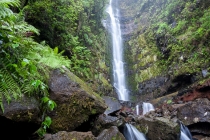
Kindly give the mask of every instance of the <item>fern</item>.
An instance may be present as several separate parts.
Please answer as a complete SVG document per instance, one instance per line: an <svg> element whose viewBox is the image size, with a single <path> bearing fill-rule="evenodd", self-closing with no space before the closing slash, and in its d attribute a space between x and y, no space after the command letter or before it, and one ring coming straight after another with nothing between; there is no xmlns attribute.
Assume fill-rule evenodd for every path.
<svg viewBox="0 0 210 140"><path fill-rule="evenodd" d="M39 64L43 64L51 68L61 68L63 66L70 67L71 61L63 56L62 57L61 53L56 53L56 50L51 49L49 46L43 46L39 44L37 44L36 48L35 48L29 52L28 56L26 57L29 59L37 61Z"/></svg>
<svg viewBox="0 0 210 140"><path fill-rule="evenodd" d="M7 70L4 70L0 69L0 105L2 110L4 111L3 104L2 99L3 101L3 97L5 97L5 98L9 104L10 102L13 96L14 99L16 99L20 97L21 97L21 91L18 84L15 81L11 75L12 74L9 74Z"/></svg>
<svg viewBox="0 0 210 140"><path fill-rule="evenodd" d="M1 0L0 3L0 19L3 18L4 18L13 14L13 13L9 8L9 6L13 6L16 7L20 6L20 4L19 0Z"/></svg>

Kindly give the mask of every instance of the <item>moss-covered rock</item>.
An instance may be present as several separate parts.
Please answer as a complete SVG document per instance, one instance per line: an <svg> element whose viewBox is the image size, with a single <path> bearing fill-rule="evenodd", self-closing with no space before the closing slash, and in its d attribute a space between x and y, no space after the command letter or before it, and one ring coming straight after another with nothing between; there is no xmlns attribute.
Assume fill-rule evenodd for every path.
<svg viewBox="0 0 210 140"><path fill-rule="evenodd" d="M140 131L145 133L148 139L155 140L155 139L168 140L172 140L179 139L180 129L179 124L172 121L166 118L160 117L151 118L147 117L142 117L138 119L137 122L140 125L136 125L137 129L141 130Z"/></svg>
<svg viewBox="0 0 210 140"><path fill-rule="evenodd" d="M162 0L164 1L156 0L132 0L128 1L124 0L119 0L119 5L121 13L121 21L123 33L130 28L133 30L124 36L125 44L127 50L126 55L129 62L128 67L130 77L135 77L135 83L133 80L134 78L128 78L130 84L135 84L133 91L140 95L148 94L154 94L150 97L157 97L174 92L174 89L180 90L196 81L203 79L201 72L203 70L209 71L210 67L209 43L208 39L210 34L209 25L210 25L209 12L210 3L204 0L194 1L190 0L184 1ZM164 83L160 86L151 86L147 92L148 87L141 86L150 83L160 85L159 82ZM186 81L184 85L182 81ZM127 25L133 25L130 27Z"/></svg>
<svg viewBox="0 0 210 140"><path fill-rule="evenodd" d="M104 101L99 95L95 93L80 79L72 73L66 69L65 68L65 72L61 73L59 69L52 71L51 74L49 82L50 94L50 98L56 102L57 106L57 108L49 115L52 119L52 123L51 128L54 132L61 131L70 131L81 125L83 122L88 121L90 115L95 115L103 113L107 107Z"/></svg>

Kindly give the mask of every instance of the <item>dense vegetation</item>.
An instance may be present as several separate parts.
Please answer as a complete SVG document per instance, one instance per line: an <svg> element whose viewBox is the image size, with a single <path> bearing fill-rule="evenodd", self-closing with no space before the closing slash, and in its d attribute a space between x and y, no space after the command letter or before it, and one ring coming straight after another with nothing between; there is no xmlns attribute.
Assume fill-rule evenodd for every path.
<svg viewBox="0 0 210 140"><path fill-rule="evenodd" d="M210 23L209 12L210 3L209 1L201 0L189 0L185 1L179 0L175 1L171 0L162 0L164 1L156 0L133 0L128 2L123 1L121 4L122 14L126 17L133 17L134 25L137 28L128 43L131 49L129 49L132 56L132 68L135 72L135 82L139 83L160 76L169 75L172 79L180 75L194 75L195 80L202 80L202 71L210 71L210 47L209 39L210 37ZM207 78L210 75L206 75Z"/></svg>
<svg viewBox="0 0 210 140"><path fill-rule="evenodd" d="M65 50L64 54L70 59L70 70L85 81L89 82L91 87L95 88L98 83L107 85L105 89L111 90L107 80L108 76L103 74L108 72L104 57L106 52L105 47L102 47L107 45L107 38L103 27L101 23L105 6L105 1L97 0L59 0L57 1L43 0L30 1L27 6L23 8L26 16L26 20L40 30L41 35L37 38L37 41L41 40L45 40L51 47L57 47L61 50Z"/></svg>
<svg viewBox="0 0 210 140"><path fill-rule="evenodd" d="M13 99L17 100L23 96L33 96L40 100L41 108L43 112L41 128L37 132L41 135L46 132L46 128L50 126L51 121L49 117L44 115L46 111L53 110L56 105L53 101L48 98L49 96L47 83L50 70L57 68L61 69L65 67L69 69L92 86L94 90L100 94L108 90L113 90L107 80L108 67L105 64L105 50L103 46L107 45L106 42L106 35L101 24L102 13L106 2L98 0L80 0L76 1L72 0L60 0L56 1L44 0L31 0L19 2L19 0L1 0L0 3L0 105L3 112L4 112L3 102L7 101L9 104Z"/></svg>

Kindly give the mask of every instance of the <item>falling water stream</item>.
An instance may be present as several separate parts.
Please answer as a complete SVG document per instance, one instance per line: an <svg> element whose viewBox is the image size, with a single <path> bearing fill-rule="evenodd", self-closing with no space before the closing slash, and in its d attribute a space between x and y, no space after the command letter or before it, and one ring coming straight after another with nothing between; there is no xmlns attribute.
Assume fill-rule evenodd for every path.
<svg viewBox="0 0 210 140"><path fill-rule="evenodd" d="M119 17L119 11L116 7L112 6L117 3L113 3L118 1L114 0L110 0L109 5L107 9L107 13L109 14L110 18L110 26L111 30L110 30L112 38L112 48L113 62L112 60L113 68L113 78L114 80L113 85L115 88L118 95L119 100L124 101L129 101L129 95L128 90L126 87L124 67L123 54L123 44L122 40L120 24ZM145 135L137 130L133 125L129 124L125 124L123 133L126 138L126 140L146 140L146 139ZM192 138L189 131L185 126L181 124L181 131L180 140L191 140ZM152 104L144 102L142 106L143 108L143 115L150 111L154 110L154 108ZM136 106L136 114L139 115L139 106Z"/></svg>
<svg viewBox="0 0 210 140"><path fill-rule="evenodd" d="M181 123L180 124L181 133L180 136L180 140L193 140L192 136L189 130L186 126Z"/></svg>
<svg viewBox="0 0 210 140"><path fill-rule="evenodd" d="M112 42L113 60L113 72L114 82L114 86L118 95L119 100L125 101L129 101L129 97L127 87L126 89L125 78L124 66L123 57L123 50L122 39L121 35L120 22L118 18L119 16L119 10L115 8L114 10L113 5L113 0L110 0L110 1L109 5L107 9L107 13L109 14L110 18L111 30ZM115 0L114 2L116 2Z"/></svg>

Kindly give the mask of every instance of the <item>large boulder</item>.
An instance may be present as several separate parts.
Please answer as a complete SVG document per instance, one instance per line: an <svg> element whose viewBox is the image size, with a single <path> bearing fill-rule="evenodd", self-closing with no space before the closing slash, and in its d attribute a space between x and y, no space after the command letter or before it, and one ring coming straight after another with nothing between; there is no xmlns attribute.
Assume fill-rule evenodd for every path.
<svg viewBox="0 0 210 140"><path fill-rule="evenodd" d="M122 106L117 99L112 97L106 96L104 96L103 99L104 99L106 104L107 104L108 107L104 113L105 114L107 115L114 112L119 111L122 107Z"/></svg>
<svg viewBox="0 0 210 140"><path fill-rule="evenodd" d="M112 126L119 126L123 124L122 120L121 119L117 117L109 116L103 114L101 115L100 115L94 123L93 127L91 131L92 131L95 136L96 134L96 136L100 133L105 129L107 129L111 127Z"/></svg>
<svg viewBox="0 0 210 140"><path fill-rule="evenodd" d="M27 139L33 135L36 130L40 127L41 122L40 115L39 102L33 97L29 97L23 94L22 97L16 100L14 99L13 98L9 104L8 103L8 102L3 99L3 101L4 113L1 109L0 112L0 122L1 126L0 130L1 134L1 137L7 139ZM8 134L9 131L9 136Z"/></svg>
<svg viewBox="0 0 210 140"><path fill-rule="evenodd" d="M12 99L13 100L9 103L9 105L7 101L3 100L3 103L4 111L0 110L0 116L2 116L6 117L6 118L16 122L31 122L35 123L40 124L41 120L39 116L40 114L39 104L38 100L37 100L33 97L29 97L23 94L21 98L17 99L18 100Z"/></svg>
<svg viewBox="0 0 210 140"><path fill-rule="evenodd" d="M91 132L90 131L88 132L77 132L75 131L71 132L61 131L55 134L46 134L43 139L44 140L95 140L95 138Z"/></svg>
<svg viewBox="0 0 210 140"><path fill-rule="evenodd" d="M210 123L210 101L206 98L199 98L201 99L197 99L194 101L188 102L184 104L177 109L177 116L185 125L189 125L200 122L206 122Z"/></svg>
<svg viewBox="0 0 210 140"><path fill-rule="evenodd" d="M50 93L50 98L56 102L57 106L57 108L52 112L48 115L52 118L52 121L51 128L53 132L62 131L71 131L78 127L79 126L84 122L88 120L90 115L92 116L95 115L103 113L106 109L107 107L104 101L100 96L95 93L80 79L68 70L65 67L62 72L58 69L52 71L50 75L49 83Z"/></svg>
<svg viewBox="0 0 210 140"><path fill-rule="evenodd" d="M136 125L136 128L140 130L141 132L146 133L146 137L150 140L159 140L157 139L166 140L174 140L179 139L180 132L180 128L179 124L168 119L163 117L156 117L152 118L146 117L140 117L135 121L140 125Z"/></svg>
<svg viewBox="0 0 210 140"><path fill-rule="evenodd" d="M100 134L96 139L97 140L126 140L124 136L123 135L116 126L113 126L108 129L103 130Z"/></svg>

